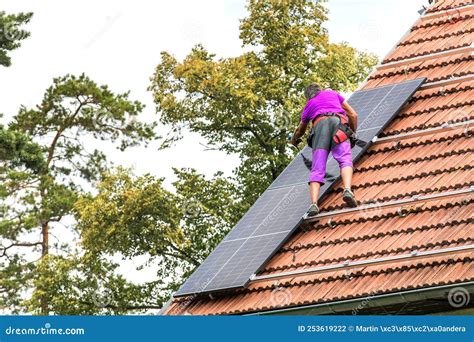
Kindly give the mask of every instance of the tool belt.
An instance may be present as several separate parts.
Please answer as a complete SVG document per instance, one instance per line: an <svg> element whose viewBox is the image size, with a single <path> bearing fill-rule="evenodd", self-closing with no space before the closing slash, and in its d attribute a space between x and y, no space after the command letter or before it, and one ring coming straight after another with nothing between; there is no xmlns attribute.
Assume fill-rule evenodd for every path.
<svg viewBox="0 0 474 342"><path fill-rule="evenodd" d="M334 144L338 144L343 142L349 139L351 144L351 148L357 145L363 149L368 143L359 139L358 139L355 133L349 126L349 122L348 117L340 113L326 113L318 116L313 120L313 127L310 134L307 138L308 147L312 147L312 143L315 132L315 127L319 121L326 119L333 116L337 116L340 120L338 128L332 138Z"/></svg>
<svg viewBox="0 0 474 342"><path fill-rule="evenodd" d="M349 126L349 122L347 116L340 113L326 113L316 117L313 121L313 127L315 127L319 121L329 118L329 117L336 116L340 119L340 121L338 128L336 132L332 138L335 144L341 143L351 138L354 134L353 130Z"/></svg>

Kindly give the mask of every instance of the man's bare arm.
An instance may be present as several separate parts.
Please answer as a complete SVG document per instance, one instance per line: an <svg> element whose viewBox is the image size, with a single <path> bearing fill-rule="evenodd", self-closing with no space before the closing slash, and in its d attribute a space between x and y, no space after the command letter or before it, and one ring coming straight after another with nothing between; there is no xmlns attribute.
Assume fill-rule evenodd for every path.
<svg viewBox="0 0 474 342"><path fill-rule="evenodd" d="M346 113L348 117L349 121L349 125L351 129L355 132L356 132L358 124L358 116L355 110L349 105L347 101L344 101L342 105L342 107Z"/></svg>
<svg viewBox="0 0 474 342"><path fill-rule="evenodd" d="M305 133L307 127L307 123L304 123L302 120L296 129L292 137L291 142L294 146L296 146L298 145L298 141Z"/></svg>

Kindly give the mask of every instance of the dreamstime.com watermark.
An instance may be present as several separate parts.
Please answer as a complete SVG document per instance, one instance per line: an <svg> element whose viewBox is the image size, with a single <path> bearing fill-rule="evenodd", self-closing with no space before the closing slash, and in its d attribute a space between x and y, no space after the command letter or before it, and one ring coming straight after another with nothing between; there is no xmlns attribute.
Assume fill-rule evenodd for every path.
<svg viewBox="0 0 474 342"><path fill-rule="evenodd" d="M45 323L44 327L34 328L21 328L9 326L10 327L5 328L4 332L6 336L10 336L33 335L85 335L85 328L53 328L50 323Z"/></svg>

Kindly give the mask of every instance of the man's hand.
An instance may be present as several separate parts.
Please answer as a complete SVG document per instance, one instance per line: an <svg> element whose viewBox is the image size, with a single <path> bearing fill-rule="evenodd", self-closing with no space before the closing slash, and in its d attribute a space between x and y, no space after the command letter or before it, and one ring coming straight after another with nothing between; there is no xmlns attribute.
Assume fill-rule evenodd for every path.
<svg viewBox="0 0 474 342"><path fill-rule="evenodd" d="M293 146L298 147L298 146L302 141L302 139L300 138L296 140L293 140L293 138L290 142Z"/></svg>
<svg viewBox="0 0 474 342"><path fill-rule="evenodd" d="M304 134L306 130L307 126L307 124L301 121L299 125L295 131L291 139L290 143L295 146L297 147L300 142L301 144L301 138Z"/></svg>
<svg viewBox="0 0 474 342"><path fill-rule="evenodd" d="M349 121L349 125L351 129L355 132L356 132L358 124L358 116L355 110L349 105L347 101L345 101L342 103L342 107L346 113L348 117Z"/></svg>

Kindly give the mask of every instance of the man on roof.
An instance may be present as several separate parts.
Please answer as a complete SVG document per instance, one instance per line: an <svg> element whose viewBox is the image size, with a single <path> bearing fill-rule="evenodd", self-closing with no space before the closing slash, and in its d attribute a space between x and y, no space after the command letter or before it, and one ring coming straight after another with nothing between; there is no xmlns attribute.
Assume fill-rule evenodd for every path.
<svg viewBox="0 0 474 342"><path fill-rule="evenodd" d="M321 90L319 84L313 83L306 88L304 93L307 103L301 115L301 122L292 136L291 143L296 146L301 142L301 138L304 134L309 123L311 123L311 132L307 139L308 144L312 149L312 165L309 178L311 205L307 213L308 217L315 216L320 212L317 204L321 185L323 185L326 172L326 168L329 152L333 155L334 159L338 162L344 187L343 200L351 207L357 207L357 202L351 188L353 168L350 140L357 128L357 113L338 92L330 89Z"/></svg>

